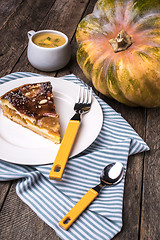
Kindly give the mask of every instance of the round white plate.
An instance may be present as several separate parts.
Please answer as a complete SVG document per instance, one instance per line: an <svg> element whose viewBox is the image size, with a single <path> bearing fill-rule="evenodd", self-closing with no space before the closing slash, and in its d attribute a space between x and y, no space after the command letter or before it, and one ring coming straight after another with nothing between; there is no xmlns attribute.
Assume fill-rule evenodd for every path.
<svg viewBox="0 0 160 240"><path fill-rule="evenodd" d="M30 130L25 128L18 124L17 124L3 116L2 111L0 107L0 159L17 164L36 165L46 164L53 163L59 148L60 144L55 144L51 141L46 139ZM59 78L49 77L28 77L24 78L20 78L0 85L0 96L12 89L20 86L24 84L42 82L46 81L50 81L53 87L53 92L56 109L57 113L60 115L61 131L61 137L63 137L65 130L70 119L74 114L74 105L78 95L79 85ZM92 95L92 103L90 111L82 116L82 120L81 125L79 130L73 147L70 156L74 156L78 154L84 150L95 140L98 135L100 131L102 126L103 118L102 110L97 100Z"/></svg>

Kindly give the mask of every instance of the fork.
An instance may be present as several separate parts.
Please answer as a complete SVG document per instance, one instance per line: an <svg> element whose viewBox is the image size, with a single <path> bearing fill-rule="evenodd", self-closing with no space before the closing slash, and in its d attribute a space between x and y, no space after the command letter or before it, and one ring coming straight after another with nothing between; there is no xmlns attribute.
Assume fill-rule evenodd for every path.
<svg viewBox="0 0 160 240"><path fill-rule="evenodd" d="M64 170L70 153L75 139L82 119L82 114L89 112L91 106L92 98L92 88L88 87L87 89L84 87L80 87L79 90L78 98L74 106L75 115L71 118L69 122L63 138L61 144L54 162L51 169L49 176L50 179L55 180L61 181Z"/></svg>

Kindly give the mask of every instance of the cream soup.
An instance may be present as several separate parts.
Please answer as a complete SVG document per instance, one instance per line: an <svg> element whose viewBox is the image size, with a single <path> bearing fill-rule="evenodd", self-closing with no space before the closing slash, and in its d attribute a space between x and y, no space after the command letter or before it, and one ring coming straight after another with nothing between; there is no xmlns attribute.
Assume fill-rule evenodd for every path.
<svg viewBox="0 0 160 240"><path fill-rule="evenodd" d="M50 48L54 48L64 45L65 41L66 42L65 38L64 38L61 36L56 34L50 33L40 33L42 34L37 34L37 35L33 37L33 42L37 45L41 47Z"/></svg>

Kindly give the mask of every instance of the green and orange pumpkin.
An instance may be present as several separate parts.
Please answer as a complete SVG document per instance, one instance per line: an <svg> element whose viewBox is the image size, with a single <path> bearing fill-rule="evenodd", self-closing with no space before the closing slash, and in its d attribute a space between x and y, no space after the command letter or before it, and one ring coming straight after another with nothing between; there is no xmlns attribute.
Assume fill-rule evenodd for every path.
<svg viewBox="0 0 160 240"><path fill-rule="evenodd" d="M160 0L99 0L94 7L93 13L86 16L79 24L77 28L76 37L78 45L77 56L77 61L85 76L92 81L95 88L101 93L109 97L112 97L118 101L127 105L132 106L155 107L160 106Z"/></svg>

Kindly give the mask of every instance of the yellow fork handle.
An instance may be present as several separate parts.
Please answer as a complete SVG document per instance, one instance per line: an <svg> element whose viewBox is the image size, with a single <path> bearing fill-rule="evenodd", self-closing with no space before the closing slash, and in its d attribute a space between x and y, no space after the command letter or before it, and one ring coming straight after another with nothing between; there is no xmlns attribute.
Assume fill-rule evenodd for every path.
<svg viewBox="0 0 160 240"><path fill-rule="evenodd" d="M97 196L98 194L98 192L91 188L79 201L64 217L59 223L59 225L65 229L65 230L69 230L68 229L78 217Z"/></svg>
<svg viewBox="0 0 160 240"><path fill-rule="evenodd" d="M60 181L62 178L62 177L64 170L66 164L71 150L73 144L80 124L80 121L78 120L70 120L66 130L63 138L58 152L56 157L49 175L50 180L51 179Z"/></svg>

